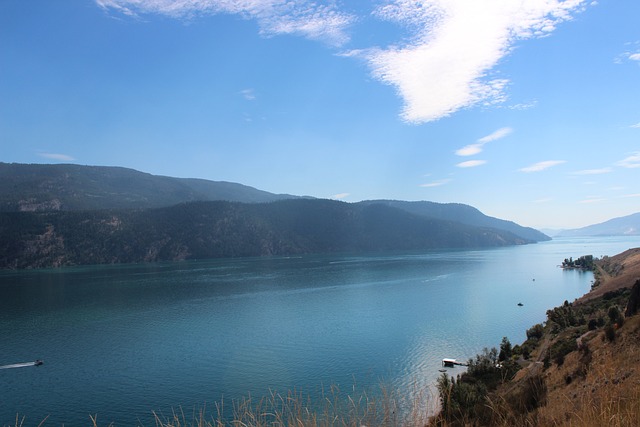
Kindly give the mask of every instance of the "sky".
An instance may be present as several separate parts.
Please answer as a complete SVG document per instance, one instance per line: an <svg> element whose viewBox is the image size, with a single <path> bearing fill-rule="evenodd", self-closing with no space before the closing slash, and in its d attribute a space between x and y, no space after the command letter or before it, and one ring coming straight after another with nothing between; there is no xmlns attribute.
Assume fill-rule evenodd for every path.
<svg viewBox="0 0 640 427"><path fill-rule="evenodd" d="M488 215L538 228L577 228L640 211L640 3L636 0L377 0L371 1L243 0L0 0L0 162L61 163L126 167L158 175L236 182L271 192L336 199L348 202L376 199L421 200L470 204Z"/></svg>

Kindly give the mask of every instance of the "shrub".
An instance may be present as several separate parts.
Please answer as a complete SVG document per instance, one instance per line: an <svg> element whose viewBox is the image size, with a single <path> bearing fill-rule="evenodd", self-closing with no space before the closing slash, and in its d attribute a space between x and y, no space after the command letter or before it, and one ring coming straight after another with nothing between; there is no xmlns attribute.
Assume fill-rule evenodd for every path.
<svg viewBox="0 0 640 427"><path fill-rule="evenodd" d="M554 343L551 347L550 351L551 357L555 363L559 366L563 364L565 356L569 353L577 349L577 344L575 339L569 338L567 339L559 340Z"/></svg>
<svg viewBox="0 0 640 427"><path fill-rule="evenodd" d="M614 325L610 323L605 326L604 331L605 335L603 336L605 337L607 341L611 342L615 341L615 330Z"/></svg>

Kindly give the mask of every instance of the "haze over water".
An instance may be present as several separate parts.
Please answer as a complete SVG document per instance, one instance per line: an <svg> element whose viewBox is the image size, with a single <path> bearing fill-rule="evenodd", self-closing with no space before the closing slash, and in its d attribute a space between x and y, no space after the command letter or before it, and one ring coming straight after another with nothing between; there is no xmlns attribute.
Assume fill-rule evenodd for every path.
<svg viewBox="0 0 640 427"><path fill-rule="evenodd" d="M48 415L50 424L88 425L90 414L97 414L101 423L152 425L151 410L171 414L171 408L183 407L188 414L194 406L247 396L262 396L273 390L285 393L293 388L314 395L323 386L337 384L345 391L353 386L376 387L381 381L408 396L416 386L428 387L439 374L441 358L452 357L464 361L486 347L498 346L504 335L514 344L523 342L527 328L545 320L546 310L588 292L593 275L576 271L564 271L557 267L565 257L614 255L639 244L636 238L562 239L531 245L496 249L360 256L344 255L314 255L291 258L250 258L119 266L99 266L0 273L0 366L43 359L44 366L0 369L0 423L13 423L17 412L26 416L30 426Z"/></svg>

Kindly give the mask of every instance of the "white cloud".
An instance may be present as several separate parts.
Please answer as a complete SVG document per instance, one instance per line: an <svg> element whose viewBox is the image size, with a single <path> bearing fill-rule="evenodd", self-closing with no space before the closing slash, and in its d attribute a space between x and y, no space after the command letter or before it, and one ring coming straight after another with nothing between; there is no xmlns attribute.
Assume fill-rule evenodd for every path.
<svg viewBox="0 0 640 427"><path fill-rule="evenodd" d="M558 23L571 19L572 14L587 6L587 0L425 0L390 0L375 9L373 15L383 20L395 22L409 29L412 36L401 44L392 47L364 49L344 53L344 56L358 56L366 58L375 77L384 83L394 86L404 101L402 116L408 122L419 123L437 120L463 108L478 105L494 105L505 101L508 80L491 74L502 58L510 53L516 41L550 34ZM347 30L358 18L351 13L338 9L339 3L333 0L320 1L310 0L94 0L100 8L130 16L155 13L181 19L191 19L199 15L232 14L257 21L262 35L294 34L340 46L349 40Z"/></svg>
<svg viewBox="0 0 640 427"><path fill-rule="evenodd" d="M427 188L429 188L441 186L451 181L451 179L443 179L439 180L428 183L421 184L420 187Z"/></svg>
<svg viewBox="0 0 640 427"><path fill-rule="evenodd" d="M338 193L340 194L336 194L330 197L332 199L338 199L338 200L346 198L351 195L349 194L351 193Z"/></svg>
<svg viewBox="0 0 640 427"><path fill-rule="evenodd" d="M591 175L604 174L612 172L612 169L608 167L604 168L598 169L592 169L577 171L572 173L572 175Z"/></svg>
<svg viewBox="0 0 640 427"><path fill-rule="evenodd" d="M506 107L512 110L526 110L535 107L537 104L537 100L535 100L530 102L524 103L520 103L508 106Z"/></svg>
<svg viewBox="0 0 640 427"><path fill-rule="evenodd" d="M640 41L633 42L629 42L625 44L632 47L630 49L618 55L613 61L618 64L622 64L628 61L636 61L640 62Z"/></svg>
<svg viewBox="0 0 640 427"><path fill-rule="evenodd" d="M505 91L508 81L490 74L502 58L508 54L517 40L548 35L561 22L571 19L571 13L581 10L586 5L586 0L426 0L419 2L411 0L395 0L376 9L375 15L384 20L395 22L407 27L415 35L405 45L362 51L368 60L374 76L384 83L394 86L404 101L402 116L408 122L419 123L437 120L463 108L475 105L489 105L502 102L506 99Z"/></svg>
<svg viewBox="0 0 640 427"><path fill-rule="evenodd" d="M468 145L460 149L456 150L455 154L459 156L469 156L477 154L481 152L483 147L486 143L500 139L506 136L512 132L512 129L508 127L503 127L490 134L477 140L477 143Z"/></svg>
<svg viewBox="0 0 640 427"><path fill-rule="evenodd" d="M240 94L247 100L252 101L256 99L255 93L254 93L253 89L249 89L251 88L247 89L244 89L240 91Z"/></svg>
<svg viewBox="0 0 640 427"><path fill-rule="evenodd" d="M632 128L640 128L640 122L636 124L629 126Z"/></svg>
<svg viewBox="0 0 640 427"><path fill-rule="evenodd" d="M76 160L75 158L69 155L56 153L38 153L37 152L38 156L49 159L60 161L72 161Z"/></svg>
<svg viewBox="0 0 640 427"><path fill-rule="evenodd" d="M469 160L471 161L467 161L459 163L455 166L462 168L465 168L476 167L487 163L486 162L485 160Z"/></svg>
<svg viewBox="0 0 640 427"><path fill-rule="evenodd" d="M527 173L536 172L542 171L551 167L562 164L567 162L563 160L551 160L539 162L524 168L519 169L519 171Z"/></svg>
<svg viewBox="0 0 640 427"><path fill-rule="evenodd" d="M483 144L500 139L508 135L513 131L512 128L507 127L503 127L488 135L479 139L478 142Z"/></svg>
<svg viewBox="0 0 640 427"><path fill-rule="evenodd" d="M455 151L455 154L459 156L470 156L475 155L481 152L483 144L475 143L477 144L471 144L461 148Z"/></svg>
<svg viewBox="0 0 640 427"><path fill-rule="evenodd" d="M292 1L284 0L95 0L98 5L106 10L110 9L129 16L152 13L163 14L174 18L189 19L198 15L235 14L258 21L262 35L292 34L301 35L311 39L322 40L335 45L341 45L349 39L345 31L356 19L351 14L340 12L331 1L326 4L305 0Z"/></svg>
<svg viewBox="0 0 640 427"><path fill-rule="evenodd" d="M627 198L633 198L640 197L640 193L636 193L632 194L627 194L620 197Z"/></svg>
<svg viewBox="0 0 640 427"><path fill-rule="evenodd" d="M636 168L640 167L640 150L639 152L635 152L626 158L616 163L616 165L627 168Z"/></svg>
<svg viewBox="0 0 640 427"><path fill-rule="evenodd" d="M584 204L596 203L600 203L606 201L606 199L599 196L589 196L585 199L580 201L579 203Z"/></svg>

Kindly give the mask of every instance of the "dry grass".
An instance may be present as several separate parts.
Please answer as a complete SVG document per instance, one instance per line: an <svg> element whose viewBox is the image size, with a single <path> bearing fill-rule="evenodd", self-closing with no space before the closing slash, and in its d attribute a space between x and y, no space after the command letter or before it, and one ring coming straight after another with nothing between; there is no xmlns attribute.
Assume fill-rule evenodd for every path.
<svg viewBox="0 0 640 427"><path fill-rule="evenodd" d="M486 404L492 414L491 426L510 426L599 427L603 426L622 427L640 426L640 316L635 316L627 319L623 327L618 330L614 343L604 339L604 332L595 333L586 344L589 350L575 351L567 356L562 366L553 365L541 374L538 368L529 375L525 372L516 382L491 395ZM540 407L533 410L526 407L526 402L536 395L545 397ZM538 376L544 382L530 381ZM539 393L543 384L545 389L543 393Z"/></svg>
<svg viewBox="0 0 640 427"><path fill-rule="evenodd" d="M232 402L228 408L223 401L215 404L212 412L203 407L187 415L181 410L168 416L154 413L155 427L258 427L275 426L321 427L402 426L423 426L427 424L429 416L433 413L435 407L428 405L432 399L431 394L423 391L416 393L410 401L400 398L386 387L381 387L376 397L372 397L368 392L352 389L349 394L345 394L336 386L332 386L328 391L323 391L319 401L313 401L301 393L294 391L285 395L274 392L265 397L256 400L250 397Z"/></svg>
<svg viewBox="0 0 640 427"><path fill-rule="evenodd" d="M290 391L285 394L270 392L267 396L257 399L250 396L229 402L222 400L212 405L193 408L185 412L183 408L174 409L169 415L152 411L153 420L150 425L154 427L320 427L351 427L374 426L403 427L426 426L429 419L437 410L437 400L429 389L421 389L415 385L410 399L400 395L387 386L381 386L372 393L353 386L346 393L335 385L321 391L319 398L314 400L298 391ZM97 415L88 415L87 425L91 427L114 426L114 423L100 423ZM25 417L16 416L15 424L7 424L3 427L27 427L33 425L25 423ZM45 418L38 426L54 425ZM137 424L141 427L149 427L149 424Z"/></svg>
<svg viewBox="0 0 640 427"><path fill-rule="evenodd" d="M216 427L231 426L235 427L290 426L310 427L341 426L357 427L364 426L385 426L426 425L429 415L433 413L433 407L427 405L429 399L425 393L414 393L415 397L409 402L400 399L386 387L381 387L375 398L366 391L357 391L354 386L347 395L336 386L331 386L327 392L323 391L319 401L313 401L299 392L293 391L283 394L272 392L267 396L259 399L249 397L233 402L227 407L224 401L216 403L210 412L205 407L196 409L187 416L182 410L166 416L154 412L155 427Z"/></svg>

